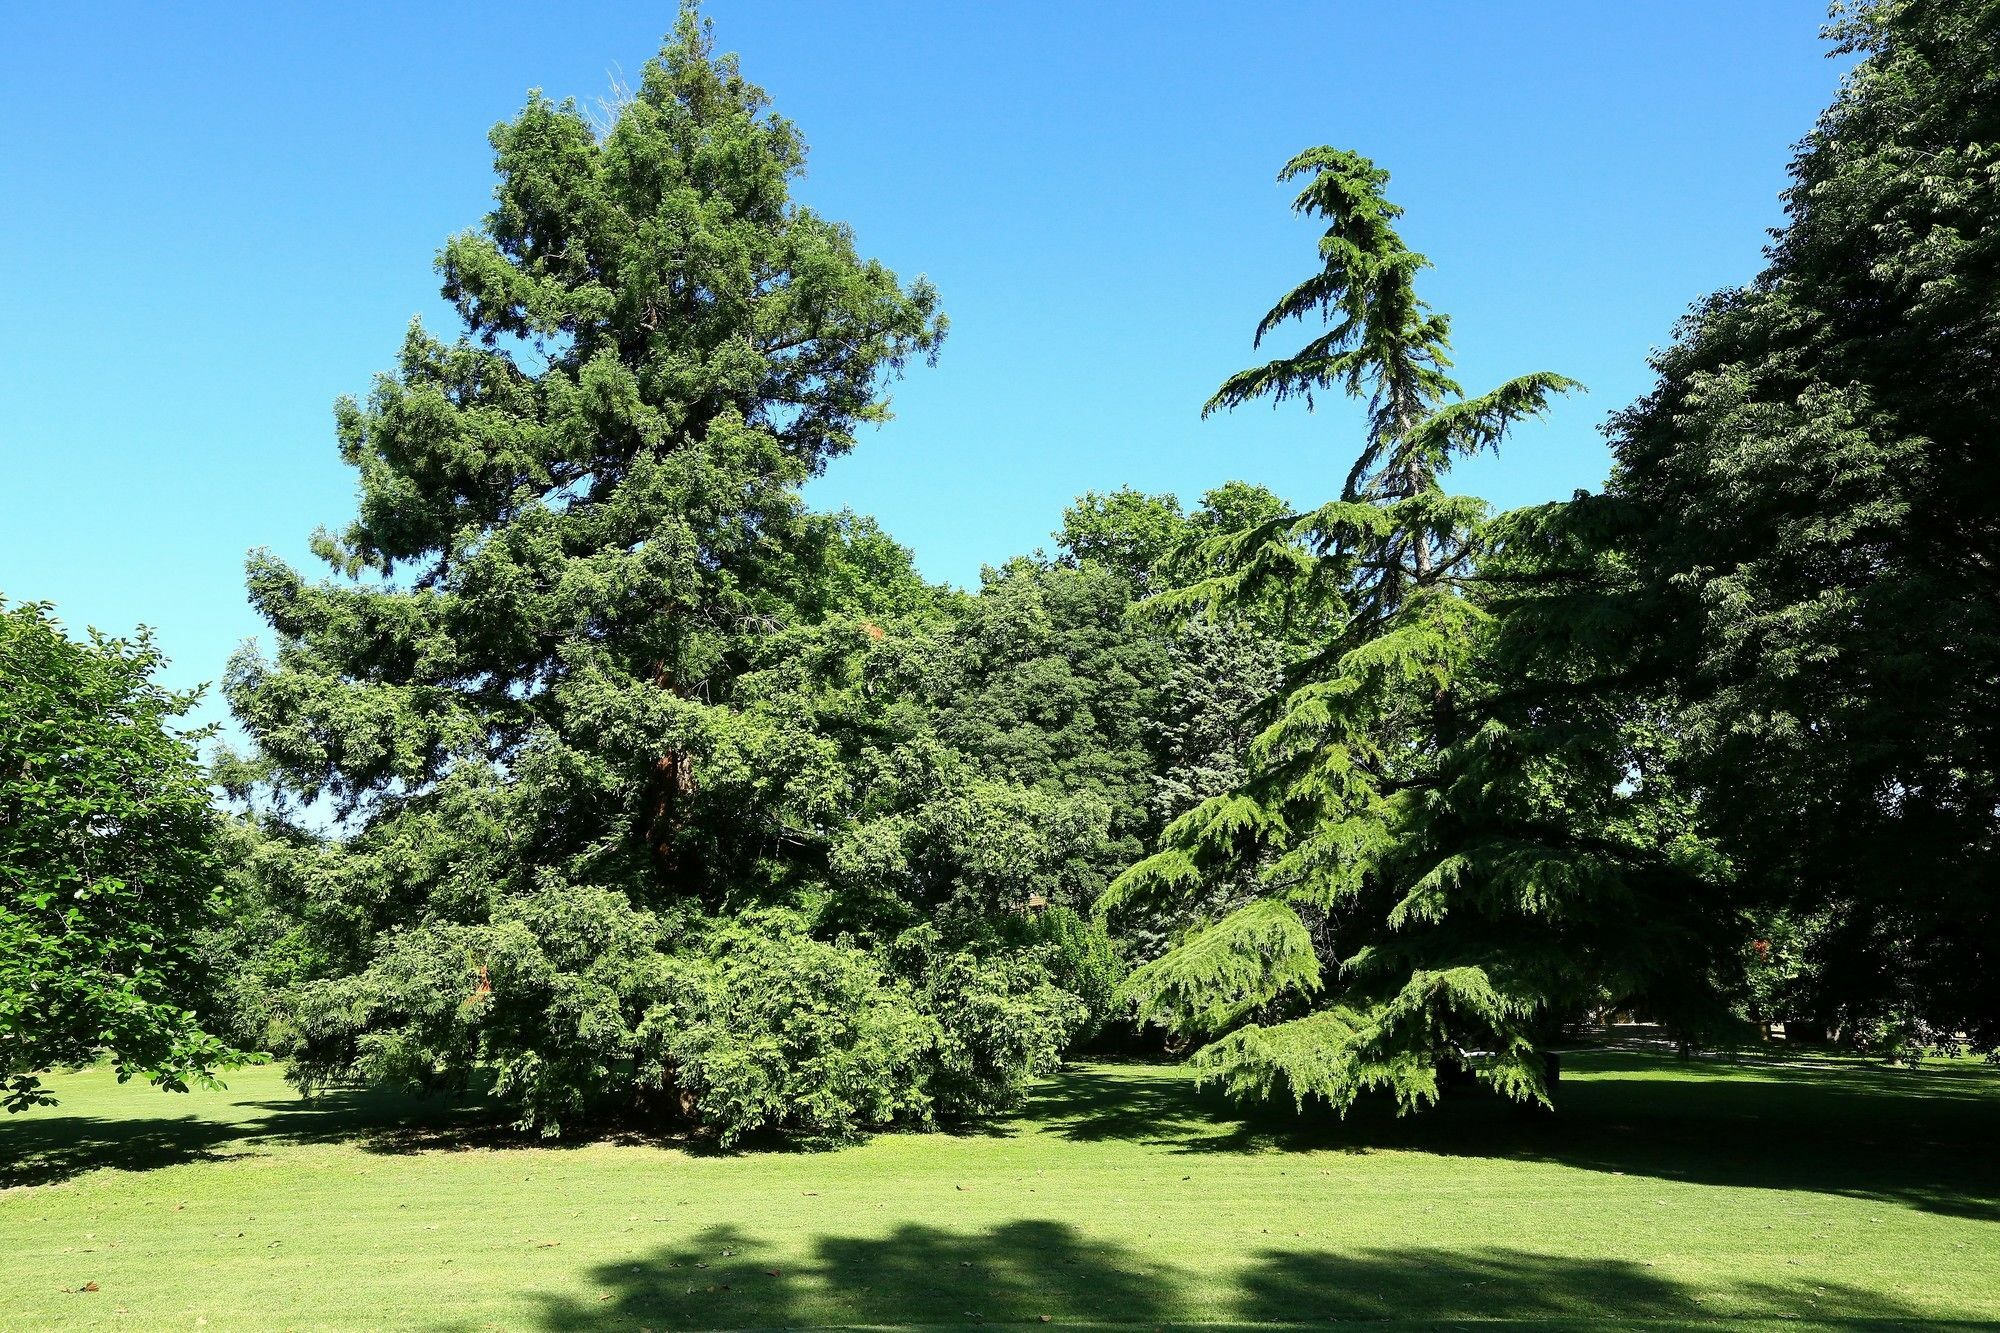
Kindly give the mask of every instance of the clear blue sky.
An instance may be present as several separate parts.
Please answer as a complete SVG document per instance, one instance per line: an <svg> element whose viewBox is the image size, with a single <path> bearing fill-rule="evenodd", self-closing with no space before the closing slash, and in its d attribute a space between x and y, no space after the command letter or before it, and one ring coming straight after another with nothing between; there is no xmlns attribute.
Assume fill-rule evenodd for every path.
<svg viewBox="0 0 2000 1333"><path fill-rule="evenodd" d="M874 512L932 577L970 584L981 566L1042 545L1073 495L1128 484L1192 497L1229 477L1249 477L1303 502L1333 492L1353 449L1350 411L1254 408L1203 423L1197 408L1220 378L1251 360L1248 338L1259 312L1313 264L1311 227L1290 217L1274 171L1296 149L1323 142L1362 150L1390 169L1410 242L1436 263L1422 290L1454 319L1461 377L1470 389L1543 367L1585 380L1592 392L1455 481L1506 506L1598 485L1607 462L1597 425L1647 386L1646 356L1695 297L1754 274L1792 146L1831 95L1842 66L1824 57L1819 0L1700 3L1115 3L802 5L715 0L717 33L813 147L803 200L855 226L864 252L938 283L954 327L937 369L916 368L893 392L898 415L811 489L815 504ZM591 97L644 62L673 18L670 4L48 5L6 0L0 73L13 107L0 172L0 594L54 600L73 628L156 626L182 685L217 678L231 648L259 629L241 594L243 554L263 544L301 563L312 528L346 521L354 492L334 450L329 404L386 366L413 312L448 330L430 261L442 239L482 215L491 185L486 129L518 108L527 87Z"/></svg>

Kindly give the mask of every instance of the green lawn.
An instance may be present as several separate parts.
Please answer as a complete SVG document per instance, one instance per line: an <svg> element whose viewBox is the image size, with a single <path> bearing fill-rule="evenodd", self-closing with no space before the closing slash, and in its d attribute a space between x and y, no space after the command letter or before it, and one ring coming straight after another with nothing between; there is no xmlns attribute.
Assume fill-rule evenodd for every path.
<svg viewBox="0 0 2000 1333"><path fill-rule="evenodd" d="M966 1135L888 1135L845 1151L718 1154L634 1141L543 1148L482 1141L469 1115L364 1092L300 1101L272 1068L239 1071L228 1092L172 1097L91 1071L57 1080L62 1106L0 1121L0 1327L721 1329L812 1325L1275 1324L1358 1318L1447 1326L1498 1317L1587 1327L1635 1324L2000 1322L2000 1076L1970 1064L1899 1073L1855 1064L1796 1067L1605 1052L1571 1058L1559 1116L1535 1117L1469 1095L1419 1121L1364 1115L1345 1124L1235 1115L1167 1066L1089 1064L1048 1082L1023 1114Z"/></svg>

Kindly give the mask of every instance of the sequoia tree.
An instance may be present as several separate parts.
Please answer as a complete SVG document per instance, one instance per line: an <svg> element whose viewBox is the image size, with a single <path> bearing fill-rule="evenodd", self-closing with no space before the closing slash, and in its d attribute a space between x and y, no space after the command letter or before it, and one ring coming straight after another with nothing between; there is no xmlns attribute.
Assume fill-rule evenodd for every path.
<svg viewBox="0 0 2000 1333"><path fill-rule="evenodd" d="M884 379L937 348L946 328L933 291L859 255L851 232L792 199L806 147L690 10L605 130L578 106L538 95L491 135L499 184L483 225L448 241L437 266L464 331L446 341L413 324L394 371L336 410L341 453L359 474L358 518L313 543L332 576L312 582L268 553L250 560L249 593L277 637L272 659L247 650L231 664L226 693L256 748L229 776L280 813L314 804L341 823L339 839L293 839L271 871L314 944L316 976L288 998L295 1072L306 1081L356 1073L446 1082L487 1061L526 1121L551 1132L600 1097L640 1084L713 1097L718 1117L777 1096L731 1093L685 1035L705 1022L722 1033L747 992L682 965L704 922L788 897L804 877L822 876L847 781L839 742L804 709L767 706L773 660L809 639L858 653L923 586L840 519L805 512L797 489L886 414ZM868 968L824 961L802 942L777 974L892 1005L906 992L852 981ZM819 1044L894 1030L897 1056L855 1067L894 1072L923 1033L863 1014ZM730 966L749 966L797 935L781 921L764 932L775 944ZM900 1092L854 1100L901 1112L924 1098ZM838 1127L807 1107L808 1128Z"/></svg>

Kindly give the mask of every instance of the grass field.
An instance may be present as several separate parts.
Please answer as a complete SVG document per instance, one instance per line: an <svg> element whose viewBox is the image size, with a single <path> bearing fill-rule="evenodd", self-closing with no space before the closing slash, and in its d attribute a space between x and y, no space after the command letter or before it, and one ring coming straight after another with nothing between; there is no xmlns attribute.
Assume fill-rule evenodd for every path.
<svg viewBox="0 0 2000 1333"><path fill-rule="evenodd" d="M89 1071L57 1080L62 1106L0 1121L0 1327L678 1329L808 1326L1275 1325L1349 1319L1448 1327L1491 1318L1592 1327L1724 1323L1777 1326L2000 1322L2000 1076L1970 1064L1903 1072L1832 1063L1798 1066L1601 1052L1571 1058L1558 1116L1532 1116L1468 1096L1419 1121L1364 1115L1344 1123L1241 1117L1163 1065L1084 1065L1048 1082L1021 1114L964 1135L888 1135L843 1151L717 1154L640 1141L526 1147L481 1136L472 1113L356 1091L302 1102L270 1067L237 1072L227 1092L173 1097Z"/></svg>

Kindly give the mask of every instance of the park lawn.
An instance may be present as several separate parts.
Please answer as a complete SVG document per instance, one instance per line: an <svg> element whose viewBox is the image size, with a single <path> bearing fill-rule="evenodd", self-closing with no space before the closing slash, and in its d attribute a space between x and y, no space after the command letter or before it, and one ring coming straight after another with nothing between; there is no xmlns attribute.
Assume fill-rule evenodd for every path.
<svg viewBox="0 0 2000 1333"><path fill-rule="evenodd" d="M1556 1116L1531 1115L1465 1093L1426 1118L1241 1116L1166 1065L1083 1064L1043 1084L1023 1112L966 1134L889 1134L840 1151L717 1153L633 1140L530 1146L479 1131L477 1108L443 1108L371 1091L300 1100L270 1066L237 1071L227 1091L171 1096L90 1070L54 1080L63 1104L0 1121L0 1328L680 1329L809 1326L1278 1325L1350 1318L1444 1327L1500 1318L1573 1327L2000 1322L2000 1074L1969 1063L1902 1072L1837 1061L1676 1060L1649 1052L1599 1051L1570 1057Z"/></svg>

